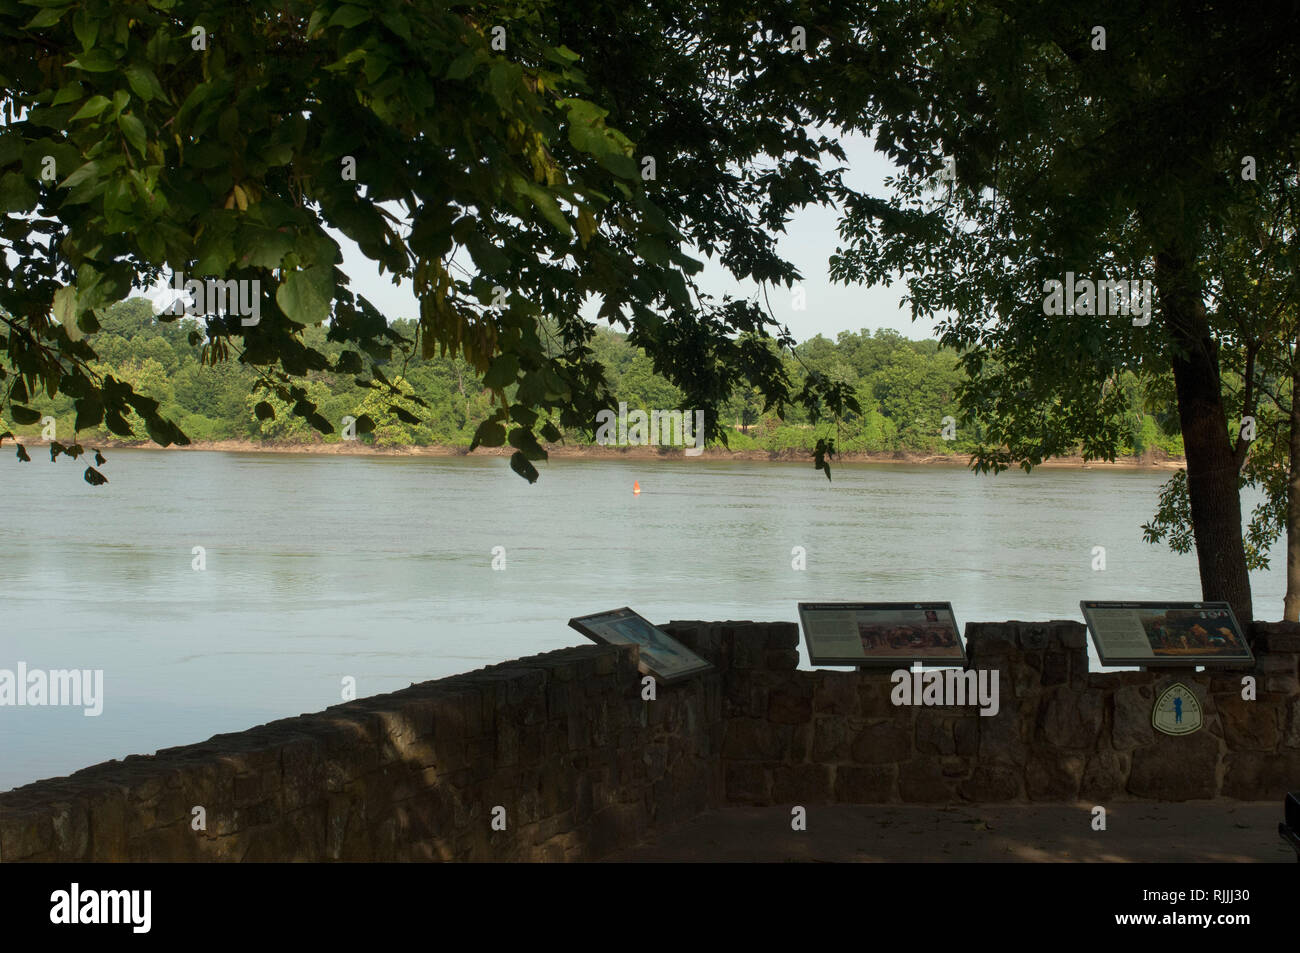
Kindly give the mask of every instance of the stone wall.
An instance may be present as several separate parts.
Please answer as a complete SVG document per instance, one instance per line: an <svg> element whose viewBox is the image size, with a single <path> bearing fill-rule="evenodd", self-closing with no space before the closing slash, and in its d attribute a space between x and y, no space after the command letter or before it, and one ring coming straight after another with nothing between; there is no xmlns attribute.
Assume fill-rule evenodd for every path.
<svg viewBox="0 0 1300 953"><path fill-rule="evenodd" d="M1000 712L981 716L977 707L894 706L889 672L796 671L799 633L795 624L771 624L752 630L729 623L680 622L668 630L698 644L723 664L723 763L725 800L740 804L917 803L1225 798L1278 800L1300 786L1300 693L1297 686L1300 625L1259 623L1250 632L1258 666L1250 673L1140 672L1088 673L1085 626L1075 623L970 623L965 632L972 667L999 670ZM1200 731L1177 738L1153 729L1150 716L1156 695L1176 680L1196 691L1206 719ZM1256 676L1257 699L1242 699L1242 674Z"/></svg>
<svg viewBox="0 0 1300 953"><path fill-rule="evenodd" d="M61 779L38 782L0 795L0 861L121 860L558 860L594 858L638 842L651 827L687 819L720 800L720 676L711 674L659 689L656 702L642 702L635 647L589 646L540 655L358 701L197 744L102 764ZM506 809L506 831L492 829L492 811L498 804ZM207 831L192 830L192 807L205 808Z"/></svg>
<svg viewBox="0 0 1300 953"><path fill-rule="evenodd" d="M1000 712L989 718L973 707L894 706L889 672L798 671L798 628L792 623L678 622L665 627L716 665L716 671L658 689L656 701L643 701L635 648L591 645L527 658L147 756L133 756L0 794L0 860L591 860L636 843L652 830L724 804L911 803L1227 798L1276 800L1300 786L1300 625L1260 624L1252 627L1258 698L1241 699L1241 673L1087 672L1085 628L1079 623L971 623L965 632L973 668L999 671ZM1172 738L1151 728L1151 710L1157 693L1175 679L1189 685L1201 699L1206 725L1194 734ZM206 811L206 830L192 830L193 807ZM505 807L506 830L492 829L496 806Z"/></svg>

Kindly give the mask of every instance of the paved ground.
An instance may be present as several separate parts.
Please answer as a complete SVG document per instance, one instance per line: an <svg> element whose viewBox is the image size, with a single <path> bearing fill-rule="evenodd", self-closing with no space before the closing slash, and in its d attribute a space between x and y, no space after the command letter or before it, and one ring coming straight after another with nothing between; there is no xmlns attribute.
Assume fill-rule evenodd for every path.
<svg viewBox="0 0 1300 953"><path fill-rule="evenodd" d="M643 845L614 855L611 861L852 862L928 861L933 862L1296 862L1296 852L1281 840L1276 830L1282 815L1282 803L1223 801L1164 804L1117 802L1107 807L1106 831L1092 831L1092 805L973 805L953 807L901 805L808 807L807 831L792 831L790 808L727 808L706 813L674 829L662 832Z"/></svg>

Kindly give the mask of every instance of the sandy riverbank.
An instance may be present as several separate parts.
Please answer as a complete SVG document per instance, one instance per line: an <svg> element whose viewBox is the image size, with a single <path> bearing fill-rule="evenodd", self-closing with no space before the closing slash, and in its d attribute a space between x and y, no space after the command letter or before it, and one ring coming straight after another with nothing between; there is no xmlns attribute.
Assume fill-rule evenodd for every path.
<svg viewBox="0 0 1300 953"><path fill-rule="evenodd" d="M277 443L240 440L197 441L186 447L161 448L151 443L108 442L100 445L103 449L134 449L157 450L365 456L442 457L467 455L464 448L451 446L374 447L359 442L307 443ZM679 448L663 449L647 446L611 447L563 445L551 445L546 447L552 459L696 460L701 457L688 457ZM968 457L963 454L927 454L908 451L881 451L837 454L831 464L882 464L968 467ZM1045 468L1148 470L1175 470L1185 465L1181 458L1169 458L1156 456L1118 458L1115 462L1096 461L1088 462L1077 456L1056 458L1041 465ZM702 458L714 461L812 462L809 451L794 450L778 452L708 448ZM509 456L514 449L506 448L480 448L473 453L480 456Z"/></svg>

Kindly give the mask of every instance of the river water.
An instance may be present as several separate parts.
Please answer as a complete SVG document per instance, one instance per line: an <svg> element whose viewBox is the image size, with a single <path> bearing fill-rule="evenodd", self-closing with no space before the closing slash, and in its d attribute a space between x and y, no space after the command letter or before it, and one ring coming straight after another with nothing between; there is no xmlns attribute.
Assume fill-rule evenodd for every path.
<svg viewBox="0 0 1300 953"><path fill-rule="evenodd" d="M91 488L77 466L0 458L4 519L0 534L0 669L103 669L103 713L89 718L78 708L0 706L0 790L102 761L194 741L338 703L347 676L360 697L587 640L566 625L570 617L629 604L654 622L690 619L797 620L797 601L951 600L960 626L969 621L1079 619L1080 599L1199 599L1196 559L1143 543L1140 526L1153 515L1164 471L1043 470L978 477L959 466L839 465L830 484L811 465L697 460L554 460L531 487L500 458L366 457L116 450L109 454L107 487ZM1280 619L1286 555L1278 545L1271 570L1252 574L1257 617ZM1106 570L1093 570L1095 546L1105 546ZM806 570L793 569L795 546L805 552ZM193 569L195 547L203 547L204 570Z"/></svg>

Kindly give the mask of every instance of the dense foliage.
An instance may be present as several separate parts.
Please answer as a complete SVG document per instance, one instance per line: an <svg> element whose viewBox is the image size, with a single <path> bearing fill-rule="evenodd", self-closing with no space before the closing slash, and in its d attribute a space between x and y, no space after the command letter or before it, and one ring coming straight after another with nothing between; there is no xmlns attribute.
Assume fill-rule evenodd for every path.
<svg viewBox="0 0 1300 953"><path fill-rule="evenodd" d="M268 443L338 442L344 416L372 418L374 429L358 435L359 441L378 446L435 445L468 448L478 426L491 413L491 395L462 358L414 355L409 362L383 361L378 366L395 387L423 401L404 400L407 420L386 411L396 398L357 385L351 375L326 371L309 373L302 384L309 398L335 427L335 433L321 436L272 395L273 417L257 415L256 372L235 362L204 365L201 346L188 341L194 321L158 321L146 299L135 298L106 309L98 332L86 338L99 356L95 371L131 383L136 391L152 399L196 441L251 440ZM786 373L798 384L808 369L856 388L863 412L846 414L839 424L812 425L805 413L764 411L757 391L735 396L720 409L730 449L808 452L820 437L833 436L842 452L898 451L971 453L977 444L976 433L957 428L944 440L944 418L954 414L957 386L963 373L956 357L931 340L910 341L893 331L841 332L834 342L819 336L805 342L784 360ZM592 342L594 356L607 368L611 397L635 410L686 408L683 392L654 370L650 357L617 332L602 329ZM1160 421L1177 431L1172 413L1144 413L1137 377L1124 382L1128 413L1115 423L1126 434L1121 453L1181 452L1180 440L1161 429ZM31 405L43 417L53 417L55 441L94 443L117 438L100 425L74 434L77 412L70 396L38 396ZM327 340L324 328L306 330L305 341L335 359L344 346ZM564 432L566 444L591 444L592 432L579 429ZM46 428L41 422L11 428L30 442ZM148 439L147 424L130 413L126 420L141 441ZM414 333L410 319L392 322L398 333Z"/></svg>

